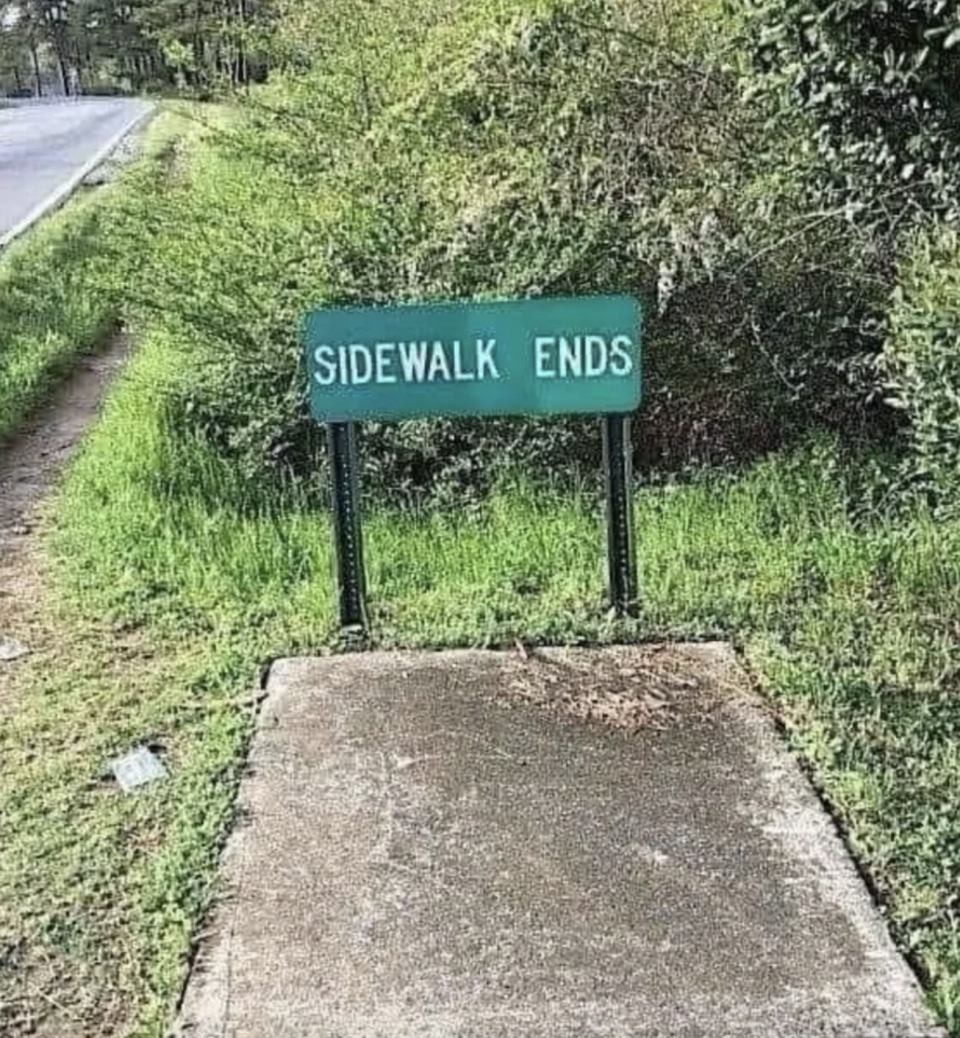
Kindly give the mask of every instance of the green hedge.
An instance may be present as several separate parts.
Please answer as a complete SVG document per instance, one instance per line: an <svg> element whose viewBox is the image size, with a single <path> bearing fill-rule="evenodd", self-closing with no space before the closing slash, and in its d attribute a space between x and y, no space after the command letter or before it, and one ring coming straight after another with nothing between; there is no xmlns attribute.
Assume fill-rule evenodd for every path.
<svg viewBox="0 0 960 1038"><path fill-rule="evenodd" d="M711 0L690 0L665 6L645 0L527 0L469 5L392 0L355 16L345 3L308 3L284 9L271 85L254 92L185 190L147 205L135 226L152 228L139 305L164 316L167 329L180 341L191 374L168 400L169 421L208 440L256 479L279 473L309 478L320 464L317 431L305 411L299 315L317 305L401 300L605 292L636 293L647 307L647 398L637 432L642 464L650 471L743 458L775 447L813 425L859 423L868 386L861 316L874 308L873 251L842 219L824 221L789 177L761 159L770 134L749 106L740 103L732 30ZM546 472L596 472L599 440L591 422L448 422L367 428L368 485L395 498L480 491L506 465Z"/></svg>
<svg viewBox="0 0 960 1038"><path fill-rule="evenodd" d="M890 403L904 412L909 421L905 431L911 448L907 456L907 470L917 485L943 507L956 508L960 479L960 236L955 230L941 228L921 234L901 266L900 283L895 292L889 320L889 336L882 359Z"/></svg>
<svg viewBox="0 0 960 1038"><path fill-rule="evenodd" d="M864 209L868 218L885 222L917 205L957 213L960 196L960 16L956 3L938 0L746 0L751 31L746 41L754 59L760 88L774 103L775 117L795 123L798 109L807 118L805 138L821 157L820 189L834 201Z"/></svg>

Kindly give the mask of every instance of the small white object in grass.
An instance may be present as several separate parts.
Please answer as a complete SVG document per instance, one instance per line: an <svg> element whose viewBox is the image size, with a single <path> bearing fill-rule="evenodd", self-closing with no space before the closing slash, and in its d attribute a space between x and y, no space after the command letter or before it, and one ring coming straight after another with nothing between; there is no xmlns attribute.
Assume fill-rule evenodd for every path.
<svg viewBox="0 0 960 1038"><path fill-rule="evenodd" d="M129 793L137 788L165 777L167 772L160 760L146 746L140 746L111 764L112 771L123 791Z"/></svg>
<svg viewBox="0 0 960 1038"><path fill-rule="evenodd" d="M0 636L0 662L10 662L18 659L30 653L30 651L28 647L18 641Z"/></svg>

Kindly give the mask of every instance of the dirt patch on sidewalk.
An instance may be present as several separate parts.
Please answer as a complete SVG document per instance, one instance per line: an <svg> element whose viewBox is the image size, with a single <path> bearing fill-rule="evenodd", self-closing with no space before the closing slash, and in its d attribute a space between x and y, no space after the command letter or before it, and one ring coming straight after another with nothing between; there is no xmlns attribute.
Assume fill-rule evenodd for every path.
<svg viewBox="0 0 960 1038"><path fill-rule="evenodd" d="M732 695L743 696L743 679L735 655L719 642L701 645L651 645L640 657L633 647L612 648L601 654L588 650L567 649L562 653L540 650L512 657L505 670L503 687L497 698L506 705L526 703L584 721L634 731L643 728L660 728L706 721L716 709Z"/></svg>
<svg viewBox="0 0 960 1038"><path fill-rule="evenodd" d="M753 704L750 682L729 645L713 644L542 650L524 655L480 651L384 652L275 661L238 798L241 818L224 851L222 896L209 921L174 1031L178 1038L292 1035L350 1038L601 1038L943 1038L829 819L775 730ZM674 713L678 724L647 724L647 715Z"/></svg>

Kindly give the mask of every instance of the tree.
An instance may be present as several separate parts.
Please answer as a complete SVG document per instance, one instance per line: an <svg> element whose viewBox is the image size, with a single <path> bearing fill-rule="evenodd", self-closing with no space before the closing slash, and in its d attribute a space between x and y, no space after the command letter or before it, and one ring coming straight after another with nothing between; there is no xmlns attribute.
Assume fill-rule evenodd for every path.
<svg viewBox="0 0 960 1038"><path fill-rule="evenodd" d="M241 85L260 73L263 63L257 42L269 24L268 0L0 0L0 76L5 72L19 85L30 55L38 94L42 89L41 65L55 69L63 94L82 84L97 86L109 83L133 91L158 82L209 90L222 85Z"/></svg>
<svg viewBox="0 0 960 1038"><path fill-rule="evenodd" d="M250 41L264 24L267 8L261 0L140 0L135 19L145 34L156 42L168 61L190 86L211 87L223 81L236 85L247 82L251 73Z"/></svg>
<svg viewBox="0 0 960 1038"><path fill-rule="evenodd" d="M810 120L813 144L822 158L823 185L852 205L877 215L879 207L895 214L910 203L956 214L960 195L960 7L949 0L748 0L751 49L762 93L786 106L797 106Z"/></svg>
<svg viewBox="0 0 960 1038"><path fill-rule="evenodd" d="M3 0L0 4L0 69L11 77L17 90L21 90L25 81L32 77L36 95L40 96L43 92L41 53L44 47L44 38L37 7L29 3L20 3L13 0Z"/></svg>

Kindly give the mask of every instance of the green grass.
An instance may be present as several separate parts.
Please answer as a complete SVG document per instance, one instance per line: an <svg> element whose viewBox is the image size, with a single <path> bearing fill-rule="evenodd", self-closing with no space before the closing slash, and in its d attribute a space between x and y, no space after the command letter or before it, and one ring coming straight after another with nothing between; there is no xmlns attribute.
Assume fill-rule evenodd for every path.
<svg viewBox="0 0 960 1038"><path fill-rule="evenodd" d="M41 400L78 355L93 349L102 341L118 315L117 299L97 290L102 279L99 255L103 231L104 198L97 194L77 197L72 203L0 253L0 438L13 432L29 409Z"/></svg>
<svg viewBox="0 0 960 1038"><path fill-rule="evenodd" d="M252 720L251 693L262 665L280 654L338 651L329 510L321 492L254 486L213 452L165 424L165 387L190 372L191 335L162 313L140 323L140 350L61 490L49 543L58 600L47 604L57 644L26 667L19 707L0 731L0 1029L16 1038L30 1026L15 1021L39 1013L45 1033L162 1035L199 923L214 891L218 850L232 820L233 797ZM738 476L713 473L685 485L650 487L635 497L644 609L640 622L614 623L603 613L604 533L597 502L587 493L507 481L480 507L464 513L369 511L365 529L375 643L382 646L502 646L518 640L565 643L660 637L730 637L742 649L887 906L896 937L924 974L934 1006L960 1036L960 697L960 523L936 523L921 511L889 516L869 508L870 462L821 439L794 453L771 458ZM126 799L101 777L110 758L142 740L163 747L171 779Z"/></svg>
<svg viewBox="0 0 960 1038"><path fill-rule="evenodd" d="M142 190L142 178L176 130L174 121L162 117L147 131L146 160L117 183L94 191L80 191L71 201L0 252L0 440L14 432L29 411L42 401L81 355L96 350L116 324L121 312L122 274L112 266L110 244L120 212L132 196Z"/></svg>
<svg viewBox="0 0 960 1038"><path fill-rule="evenodd" d="M166 379L177 377L179 354L161 332L150 334L71 474L60 499L54 540L62 586L72 595L70 663L37 674L34 697L2 737L0 917L40 957L87 990L107 991L139 1020L138 1034L161 1035L195 930L214 889L217 849L230 823L233 793L252 717L249 692L261 664L282 653L337 650L330 519L322 501L292 489L284 495L252 490L218 458L164 429L160 404ZM793 455L769 459L739 478L708 476L693 484L640 491L636 511L645 609L642 622L624 626L603 617L603 527L596 503L587 495L507 484L472 515L371 513L365 526L376 641L383 646L505 645L517 638L567 643L643 637L718 635L733 637L780 708L790 733L887 904L897 938L926 974L934 1006L960 1035L960 932L955 915L960 863L960 702L957 697L960 525L934 525L926 516L852 519L860 492L855 465L827 440ZM172 765L172 781L136 798L122 798L98 780L109 757L144 739L159 742Z"/></svg>

